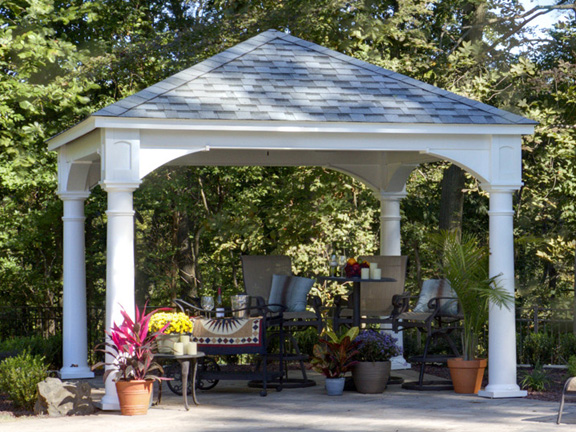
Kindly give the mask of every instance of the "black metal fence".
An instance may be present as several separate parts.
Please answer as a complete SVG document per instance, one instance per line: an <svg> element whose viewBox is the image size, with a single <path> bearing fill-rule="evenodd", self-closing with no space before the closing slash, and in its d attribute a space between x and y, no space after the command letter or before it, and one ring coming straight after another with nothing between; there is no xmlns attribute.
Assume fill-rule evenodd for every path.
<svg viewBox="0 0 576 432"><path fill-rule="evenodd" d="M561 346L566 336L574 332L574 311L570 309L558 309L535 307L531 308L518 308L516 313L518 353L519 361L526 357L524 350L526 340L533 343L534 335L545 334L549 343L553 345L554 350ZM0 341L19 336L41 336L46 337L60 333L62 329L62 309L57 307L14 307L0 306ZM87 312L88 343L91 353L93 347L103 340L105 308L89 308ZM558 362L566 361L561 353L552 355L552 360Z"/></svg>

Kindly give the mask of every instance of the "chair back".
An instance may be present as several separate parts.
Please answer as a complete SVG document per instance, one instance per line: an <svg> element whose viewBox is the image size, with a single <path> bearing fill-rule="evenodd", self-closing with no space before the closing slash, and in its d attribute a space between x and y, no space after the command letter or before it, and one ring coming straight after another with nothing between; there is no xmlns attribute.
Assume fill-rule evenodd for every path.
<svg viewBox="0 0 576 432"><path fill-rule="evenodd" d="M284 275L292 275L291 257L280 255L241 255L244 285L246 294L253 296L258 296L263 297L266 302L268 302L272 283L273 274Z"/></svg>
<svg viewBox="0 0 576 432"><path fill-rule="evenodd" d="M408 256L361 256L359 259L374 263L377 263L382 272L382 277L387 277L395 279L395 282L361 282L361 314L364 316L386 316L390 315L393 309L393 305L392 300L394 295L401 294L404 292Z"/></svg>

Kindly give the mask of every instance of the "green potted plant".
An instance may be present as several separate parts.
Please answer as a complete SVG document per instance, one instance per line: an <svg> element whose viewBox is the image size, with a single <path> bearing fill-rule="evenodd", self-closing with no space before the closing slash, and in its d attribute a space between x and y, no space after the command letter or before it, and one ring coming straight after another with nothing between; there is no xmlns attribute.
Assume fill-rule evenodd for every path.
<svg viewBox="0 0 576 432"><path fill-rule="evenodd" d="M345 375L356 362L355 359L358 353L357 347L358 343L354 341L359 332L359 327L352 327L346 332L340 335L331 330L326 330L320 338L318 344L314 345L313 350L313 356L311 363L314 370L322 374L326 377L326 389L329 396L342 395L345 382Z"/></svg>
<svg viewBox="0 0 576 432"><path fill-rule="evenodd" d="M158 371L162 374L164 369L154 360L154 351L157 337L161 335L165 328L161 328L159 332L149 332L149 322L151 317L156 311L145 315L146 305L141 313L136 306L134 321L122 307L121 313L124 321L119 325L115 323L108 334L110 340L97 347L97 351L103 352L113 358L112 363L99 362L93 366L92 370L104 366L110 366L105 370L104 381L113 373L122 415L138 415L147 413L150 399L153 381L165 379L151 372Z"/></svg>
<svg viewBox="0 0 576 432"><path fill-rule="evenodd" d="M448 361L454 388L457 393L478 393L487 363L487 359L478 359L479 338L487 324L489 308L491 303L498 307L510 308L513 302L513 297L497 283L498 276L489 277L489 251L487 246L481 245L477 237L464 234L460 235L457 231L444 231L438 236L437 241L440 247L442 258L441 270L444 276L449 282L458 299L460 313L463 317L462 332L462 358L452 359Z"/></svg>
<svg viewBox="0 0 576 432"><path fill-rule="evenodd" d="M390 333L381 332L371 329L361 331L355 340L358 344L358 354L357 358L358 362L352 367L352 375L355 387L358 392L368 394L381 393L385 390L390 376L391 364L391 358L401 354L402 350L397 344L397 338L394 338Z"/></svg>

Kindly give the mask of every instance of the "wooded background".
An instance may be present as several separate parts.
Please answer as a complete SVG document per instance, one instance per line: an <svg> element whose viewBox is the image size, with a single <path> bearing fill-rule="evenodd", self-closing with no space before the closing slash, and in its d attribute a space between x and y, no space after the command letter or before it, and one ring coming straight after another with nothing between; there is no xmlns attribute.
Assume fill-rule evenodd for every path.
<svg viewBox="0 0 576 432"><path fill-rule="evenodd" d="M574 291L574 258L576 223L576 133L574 127L576 112L576 6L571 2L526 10L515 0L259 0L170 1L166 0L1 0L0 9L0 303L5 306L60 306L62 294L62 204L56 194L56 153L48 152L46 140L102 108L261 32L272 28L540 122L535 134L523 140L524 187L515 196L517 299L520 306L572 307ZM240 254L288 254L299 273L326 271L331 253L351 255L378 253L379 202L365 186L342 174L319 168L178 167L160 169L147 176L135 196L136 221L137 301L148 299L155 305L167 304L173 297L212 293L221 285L224 297L242 291ZM419 166L412 174L402 206L402 252L410 257L409 286L416 291L421 280L435 274L438 259L427 239L440 228L460 227L487 240L489 202L473 177L446 162ZM87 284L89 307L103 307L105 294L105 224L106 194L97 186L86 204ZM543 35L530 30L533 17L561 10L564 19Z"/></svg>

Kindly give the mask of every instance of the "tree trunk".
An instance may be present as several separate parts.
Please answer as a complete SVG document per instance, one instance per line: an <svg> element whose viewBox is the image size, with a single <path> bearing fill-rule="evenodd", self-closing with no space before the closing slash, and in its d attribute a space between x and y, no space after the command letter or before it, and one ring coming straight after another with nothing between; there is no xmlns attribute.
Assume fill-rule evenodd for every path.
<svg viewBox="0 0 576 432"><path fill-rule="evenodd" d="M461 168L455 165L451 165L448 169L444 171L444 176L442 182L442 190L439 221L439 229L462 231L462 220L464 196L463 190L465 183L465 173ZM462 40L474 43L482 41L483 33L483 27L488 9L486 0L479 0L481 1L469 2L464 6L465 16L462 23L463 31Z"/></svg>
<svg viewBox="0 0 576 432"><path fill-rule="evenodd" d="M464 199L463 189L465 185L465 172L459 167L455 165L451 165L444 173L441 185L442 189L440 206L439 227L442 230L456 230L461 231Z"/></svg>

